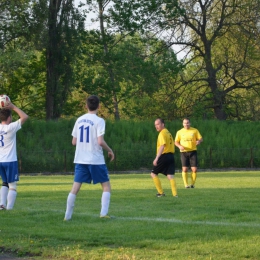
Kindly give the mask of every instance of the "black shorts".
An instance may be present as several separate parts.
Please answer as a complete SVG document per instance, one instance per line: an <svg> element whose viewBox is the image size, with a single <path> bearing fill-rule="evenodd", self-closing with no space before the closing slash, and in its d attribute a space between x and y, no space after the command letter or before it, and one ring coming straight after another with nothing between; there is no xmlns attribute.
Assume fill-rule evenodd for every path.
<svg viewBox="0 0 260 260"><path fill-rule="evenodd" d="M157 175L160 173L161 173L167 176L168 175L174 175L175 173L175 165L174 154L172 153L165 153L167 154L162 154L159 158L157 164L157 166L154 166L152 172Z"/></svg>
<svg viewBox="0 0 260 260"><path fill-rule="evenodd" d="M198 165L197 151L195 150L196 151L186 152L181 152L181 159L182 167L197 167Z"/></svg>

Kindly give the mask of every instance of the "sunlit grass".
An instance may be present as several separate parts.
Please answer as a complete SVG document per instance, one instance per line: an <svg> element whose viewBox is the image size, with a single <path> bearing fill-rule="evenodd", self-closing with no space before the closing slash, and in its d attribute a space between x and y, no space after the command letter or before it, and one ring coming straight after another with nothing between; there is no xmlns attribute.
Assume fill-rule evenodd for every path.
<svg viewBox="0 0 260 260"><path fill-rule="evenodd" d="M179 199L172 198L169 183L164 175L159 175L167 197L155 198L156 191L149 174L139 174L111 175L112 191L110 213L115 219L99 219L101 190L100 185L83 185L77 197L75 208L72 221L68 222L63 221L66 204L66 199L73 180L73 176L54 175L50 176L22 176L18 186L18 197L13 211L0 211L0 249L14 252L20 256L31 256L35 259L168 259L258 259L260 254L260 219L259 195L260 177L259 172L235 172L215 173L204 172L199 173L195 189L184 189L180 173L176 175Z"/></svg>

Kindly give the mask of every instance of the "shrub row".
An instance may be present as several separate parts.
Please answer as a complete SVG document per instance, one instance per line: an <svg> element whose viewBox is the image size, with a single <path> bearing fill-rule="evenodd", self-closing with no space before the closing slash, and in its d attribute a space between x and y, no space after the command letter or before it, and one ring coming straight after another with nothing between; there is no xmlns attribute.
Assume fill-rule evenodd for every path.
<svg viewBox="0 0 260 260"><path fill-rule="evenodd" d="M192 126L198 128L203 137L204 141L198 148L199 162L199 168L222 168L233 167L237 168L260 167L260 149L258 139L258 135L260 128L260 122L242 122L226 121L203 120L192 122ZM20 167L20 172L24 173L41 172L72 172L74 168L73 161L75 147L71 145L71 134L75 119L51 121L48 122L35 120L29 120L17 134L18 152ZM114 162L108 163L108 167L110 171L134 171L141 170L150 171L156 151L156 140L158 134L154 127L154 120L145 122L129 121L122 121L116 122L108 121L106 129L105 139L115 152L116 158ZM166 126L175 138L176 131L182 128L182 121L166 122ZM176 168L181 168L178 148L176 148L175 159L176 157Z"/></svg>

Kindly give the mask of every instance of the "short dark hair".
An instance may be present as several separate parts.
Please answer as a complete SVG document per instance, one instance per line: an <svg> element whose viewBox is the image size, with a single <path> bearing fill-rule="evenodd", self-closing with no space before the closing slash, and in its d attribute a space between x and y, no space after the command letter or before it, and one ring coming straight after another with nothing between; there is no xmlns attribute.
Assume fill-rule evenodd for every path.
<svg viewBox="0 0 260 260"><path fill-rule="evenodd" d="M11 110L7 109L0 109L0 121L2 122L7 121L8 117L10 117L12 113Z"/></svg>
<svg viewBox="0 0 260 260"><path fill-rule="evenodd" d="M87 106L90 111L94 111L98 108L100 101L98 97L94 95L90 96L87 98Z"/></svg>
<svg viewBox="0 0 260 260"><path fill-rule="evenodd" d="M164 119L163 119L159 117L160 118L155 119L157 120L161 120L159 121L163 124L165 124L165 123Z"/></svg>

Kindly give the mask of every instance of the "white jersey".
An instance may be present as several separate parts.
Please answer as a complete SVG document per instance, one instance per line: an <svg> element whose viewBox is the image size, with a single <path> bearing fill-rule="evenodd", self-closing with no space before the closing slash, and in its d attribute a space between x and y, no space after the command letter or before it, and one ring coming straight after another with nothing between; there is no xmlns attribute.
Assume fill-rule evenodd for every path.
<svg viewBox="0 0 260 260"><path fill-rule="evenodd" d="M10 162L17 161L16 141L16 132L21 129L21 123L20 119L15 122L13 122L8 125L0 124L0 162Z"/></svg>
<svg viewBox="0 0 260 260"><path fill-rule="evenodd" d="M102 147L98 143L98 137L105 134L105 121L101 118L94 114L87 113L77 119L72 132L73 137L77 138L76 148L74 160L74 163L85 164L91 164L96 165L105 164L104 156Z"/></svg>

